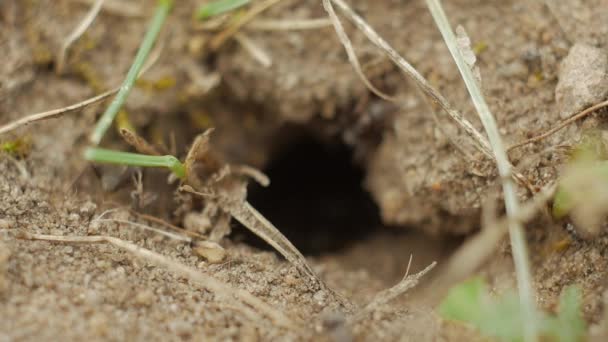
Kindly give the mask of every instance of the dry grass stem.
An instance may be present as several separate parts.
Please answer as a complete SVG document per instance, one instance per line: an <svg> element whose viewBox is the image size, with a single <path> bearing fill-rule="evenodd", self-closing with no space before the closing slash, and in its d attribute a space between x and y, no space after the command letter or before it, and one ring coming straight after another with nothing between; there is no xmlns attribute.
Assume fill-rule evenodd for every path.
<svg viewBox="0 0 608 342"><path fill-rule="evenodd" d="M432 286L428 288L430 296L436 299L442 298L448 288L453 284L463 280L469 276L492 256L496 249L499 243L504 237L508 231L509 224L513 222L524 223L532 219L540 211L544 208L549 200L554 196L556 189L555 183L545 187L521 207L517 216L513 217L506 217L499 220L494 219L479 232L470 238L459 247L453 254L447 262L443 264Z"/></svg>
<svg viewBox="0 0 608 342"><path fill-rule="evenodd" d="M526 145L532 143L539 141L548 137L571 124L595 112L596 111L608 106L608 100L602 102L592 106L574 115L560 123L556 127L552 128L545 132L541 134L521 142L517 143L513 145L508 148L507 152L510 152L515 149Z"/></svg>
<svg viewBox="0 0 608 342"><path fill-rule="evenodd" d="M252 56L252 58L265 68L272 66L272 59L268 53L268 52L264 50L246 35L241 32L240 33L236 33L234 37L237 42L243 47L246 52Z"/></svg>
<svg viewBox="0 0 608 342"><path fill-rule="evenodd" d="M250 22L257 16L272 6L283 0L266 0L261 2L253 4L249 10L244 14L238 18L235 22L231 23L227 28L219 33L211 40L209 45L211 50L214 51L218 50L226 41L234 36L242 27Z"/></svg>
<svg viewBox="0 0 608 342"><path fill-rule="evenodd" d="M199 284L204 288L227 301L235 302L235 298L240 309L250 313L248 317L256 317L255 312L251 312L250 307L256 310L271 320L275 324L290 329L297 329L300 327L284 313L277 310L245 290L235 288L212 277L201 273L197 270L193 268L173 260L163 255L118 238L107 236L64 236L35 234L22 231L19 231L16 237L22 239L64 243L87 244L107 243L152 263L158 266L163 267L183 277Z"/></svg>
<svg viewBox="0 0 608 342"><path fill-rule="evenodd" d="M181 228L170 223L160 218L146 214L140 213L134 210L129 209L129 213L135 216L140 219L145 220L156 223L165 227L170 230L174 231L174 232L187 235L191 237L191 238L206 239L204 236L198 233Z"/></svg>
<svg viewBox="0 0 608 342"><path fill-rule="evenodd" d="M153 232L178 241L186 242L190 242L193 240L189 237L186 237L179 234L169 232L156 228L143 224L126 220L116 219L96 219L91 222L98 222L102 223L106 222L124 224L128 225L145 230Z"/></svg>
<svg viewBox="0 0 608 342"><path fill-rule="evenodd" d="M398 100L386 94L375 87L365 75L359 62L358 58L350 40L345 31L343 26L335 12L330 0L323 0L323 6L328 14L334 28L340 41L344 47L347 53L349 61L353 67L356 73L369 90L382 99L392 102L398 102Z"/></svg>
<svg viewBox="0 0 608 342"><path fill-rule="evenodd" d="M271 19L256 19L246 26L248 30L273 31L283 31L306 30L313 30L332 26L332 22L326 18L317 18L315 19L277 19L279 20Z"/></svg>
<svg viewBox="0 0 608 342"><path fill-rule="evenodd" d="M407 75L420 87L420 89L444 110L472 139L478 149L488 157L493 159L494 157L488 142L484 136L475 129L471 123L467 120L434 88L430 84L419 72L396 51L362 18L357 14L342 0L331 0L335 5L339 7L347 18L374 44L379 48Z"/></svg>
<svg viewBox="0 0 608 342"><path fill-rule="evenodd" d="M38 121L42 121L59 117L65 114L85 108L91 105L102 101L116 94L120 90L120 86L119 86L105 92L96 96L75 104L60 108L39 113L27 115L21 118L0 127L0 135L4 134L11 131ZM159 58L164 45L162 42L159 42L156 49L152 51L146 63L139 74L141 75L148 71L156 62Z"/></svg>
<svg viewBox="0 0 608 342"><path fill-rule="evenodd" d="M122 17L135 18L143 18L145 14L141 7L131 2L127 2L122 0L106 0L103 4L102 9L109 14ZM71 0L71 1L83 4L92 5L98 0Z"/></svg>
<svg viewBox="0 0 608 342"><path fill-rule="evenodd" d="M99 13L103 4L106 0L96 0L88 12L76 28L72 32L64 41L58 55L56 67L56 71L59 75L62 73L64 68L66 56L67 51L71 45L83 35L93 22Z"/></svg>
<svg viewBox="0 0 608 342"><path fill-rule="evenodd" d="M494 160L494 154L487 139L465 118L434 88L430 84L420 73L395 50L362 18L357 14L342 0L329 0L341 9L346 17L375 45L381 50L407 75L414 80L415 84L443 110L471 138L474 146L488 158ZM517 182L525 187L533 194L533 188L527 179L519 173L513 172L512 176Z"/></svg>
<svg viewBox="0 0 608 342"><path fill-rule="evenodd" d="M97 103L106 99L118 92L119 88L115 88L101 94L78 103L66 107L29 115L0 127L0 135L35 122L45 120L52 119L77 110L83 109L93 104Z"/></svg>
<svg viewBox="0 0 608 342"><path fill-rule="evenodd" d="M411 264L411 256L406 273L403 279L396 285L377 294L371 302L351 319L351 323L354 323L367 317L371 313L377 310L384 305L418 285L420 279L433 269L437 264L437 262L433 262L420 272L412 275L408 275Z"/></svg>
<svg viewBox="0 0 608 342"><path fill-rule="evenodd" d="M315 273L299 250L268 220L244 199L232 198L208 192L200 192L195 190L189 186L183 186L179 189L205 198L209 198L216 202L221 208L257 236L266 242L276 250L284 257L319 289L328 291L345 309L352 310L352 304L327 286Z"/></svg>
<svg viewBox="0 0 608 342"><path fill-rule="evenodd" d="M162 154L151 144L144 138L140 136L136 133L126 128L120 128L119 133L125 142L134 147L136 151L143 154L160 156Z"/></svg>
<svg viewBox="0 0 608 342"><path fill-rule="evenodd" d="M456 63L489 139L503 186L503 192L507 215L511 218L519 216L519 202L514 184L512 180L512 166L509 160L494 118L487 104L476 79L470 67L466 62L457 44L456 38L439 0L426 0L427 5ZM535 299L526 241L522 226L518 221L510 220L509 225L509 231L522 311L523 321L524 339L529 342L537 340L538 331L537 324Z"/></svg>

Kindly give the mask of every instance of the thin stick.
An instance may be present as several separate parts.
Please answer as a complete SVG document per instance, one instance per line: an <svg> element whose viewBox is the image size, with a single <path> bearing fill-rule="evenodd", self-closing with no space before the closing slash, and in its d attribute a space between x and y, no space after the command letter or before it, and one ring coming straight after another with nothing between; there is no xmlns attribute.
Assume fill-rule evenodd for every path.
<svg viewBox="0 0 608 342"><path fill-rule="evenodd" d="M574 122L579 120L600 109L608 106L608 100L596 104L574 115L560 123L556 127L552 128L545 132L532 138L523 141L515 144L508 148L506 152L510 152L515 149L526 145L535 142L539 141L548 137L569 125Z"/></svg>
<svg viewBox="0 0 608 342"><path fill-rule="evenodd" d="M144 15L141 7L135 5L130 2L126 2L122 0L106 0L103 5L103 9L106 13L114 15L123 17L136 18L142 18ZM71 0L71 1L80 3L85 4L92 5L96 0Z"/></svg>
<svg viewBox="0 0 608 342"><path fill-rule="evenodd" d="M242 33L236 33L234 37L237 42L259 63L265 68L272 66L272 59L268 53L256 44L246 35Z"/></svg>
<svg viewBox="0 0 608 342"><path fill-rule="evenodd" d="M451 284L464 280L490 258L496 247L508 231L510 223L515 221L521 224L531 220L546 204L554 196L557 186L554 184L548 184L521 208L517 217L508 217L492 222L475 235L471 237L459 247L437 273L438 277L428 289L429 295L436 300L442 298L447 287Z"/></svg>
<svg viewBox="0 0 608 342"><path fill-rule="evenodd" d="M143 224L126 220L116 219L96 219L90 222L107 222L123 224L130 225L134 227L140 228L144 230L150 231L178 241L187 242L191 242L192 240L191 238L187 237L177 234L169 232L156 228Z"/></svg>
<svg viewBox="0 0 608 342"><path fill-rule="evenodd" d="M430 84L414 67L401 56L372 28L342 0L331 0L334 4L340 8L351 22L373 43L378 47L407 75L421 88L424 93L428 96L444 110L473 140L480 151L490 158L494 158L492 151L486 139L475 129L471 123L467 120L434 88Z"/></svg>
<svg viewBox="0 0 608 342"><path fill-rule="evenodd" d="M258 15L282 0L266 0L251 6L250 9L233 23L225 30L217 34L210 42L209 46L212 51L218 50L227 40L231 38L245 25L254 19Z"/></svg>
<svg viewBox="0 0 608 342"><path fill-rule="evenodd" d="M155 14L137 53L132 65L118 93L106 111L99 120L90 138L91 143L95 145L99 144L105 133L112 123L116 115L124 103L130 92L153 46L157 39L159 33L172 7L172 0L159 0Z"/></svg>
<svg viewBox="0 0 608 342"><path fill-rule="evenodd" d="M139 135L137 133L126 128L120 128L119 133L123 139L130 145L135 148L138 153L156 156L162 155L156 148L145 139Z"/></svg>
<svg viewBox="0 0 608 342"><path fill-rule="evenodd" d="M351 324L365 318L371 313L414 287L419 283L420 279L433 269L437 264L437 262L433 262L420 272L412 275L408 275L409 267L411 264L411 257L407 270L403 279L396 285L377 294L371 302L351 319Z"/></svg>
<svg viewBox="0 0 608 342"><path fill-rule="evenodd" d="M366 76L363 71L360 64L351 42L332 6L330 0L323 0L323 4L324 8L328 14L340 41L344 47L346 52L347 52L348 58L356 73L368 89L373 93L379 97L390 102L398 102L396 99L388 95L376 88Z"/></svg>
<svg viewBox="0 0 608 342"><path fill-rule="evenodd" d="M29 115L0 127L0 135L14 130L20 127L39 121L56 118L70 112L82 109L96 103L102 101L118 92L119 88L114 88L94 97L72 105L65 107L43 112Z"/></svg>
<svg viewBox="0 0 608 342"><path fill-rule="evenodd" d="M456 38L449 24L446 14L438 0L426 0L427 5L457 65L487 134L494 153L499 173L502 179L505 204L508 217L517 217L519 213L519 203L512 178L512 168L507 155L494 118L486 102L471 70L465 61L456 43ZM526 242L522 227L519 222L511 220L509 227L509 231L521 303L524 329L524 336L526 341L537 341L538 332L534 294Z"/></svg>
<svg viewBox="0 0 608 342"><path fill-rule="evenodd" d="M276 250L303 275L307 277L318 289L328 291L338 303L339 303L347 310L351 311L354 308L350 302L330 288L318 277L299 250L268 220L244 199L227 198L229 196L204 193L194 190L190 185L180 187L180 191L185 191L206 198L211 198L216 201L221 208L244 226L250 231L262 239L270 245Z"/></svg>
<svg viewBox="0 0 608 342"><path fill-rule="evenodd" d="M116 87L101 94L78 103L64 107L39 113L31 114L0 127L0 135L35 122L45 120L52 119L77 110L83 109L91 105L102 101L115 94L122 88ZM140 75L144 74L146 72L155 64L159 57L162 47L162 43L157 50L156 48L151 54L149 59L141 70Z"/></svg>
<svg viewBox="0 0 608 342"><path fill-rule="evenodd" d="M133 243L129 242L113 237L100 235L96 236L65 236L34 234L23 231L19 231L16 237L20 239L31 240L38 240L52 242L86 244L108 243L116 247L155 264L158 266L166 268L175 273L190 280L198 283L211 292L228 300L235 298L257 310L269 318L275 323L286 328L293 329L299 327L284 313L276 310L247 291L235 288L212 277L201 273L195 269L172 260L161 254L141 247ZM242 307L242 309L249 311L248 307Z"/></svg>
<svg viewBox="0 0 608 342"><path fill-rule="evenodd" d="M83 35L93 22L97 16L100 11L105 0L96 0L89 11L80 23L71 34L67 37L62 45L61 49L58 56L56 68L56 72L60 75L63 71L65 60L66 53L70 46Z"/></svg>
<svg viewBox="0 0 608 342"><path fill-rule="evenodd" d="M471 123L465 118L434 88L430 84L422 75L393 48L366 22L357 14L342 0L331 0L334 4L340 8L351 22L374 44L380 49L408 76L413 79L420 89L447 113L449 117L457 123L473 141L473 145L488 158L494 159L494 155L486 138L477 131ZM516 181L524 186L533 194L533 189L525 177L519 173L513 171L513 177Z"/></svg>
<svg viewBox="0 0 608 342"><path fill-rule="evenodd" d="M316 18L314 19L281 19L277 20L271 19L256 19L246 26L248 30L273 31L281 31L304 30L313 30L332 26L332 22L326 18Z"/></svg>
<svg viewBox="0 0 608 342"><path fill-rule="evenodd" d="M200 234L193 231L190 231L172 224L160 218L150 215L138 212L132 209L127 209L130 213L140 219L150 221L161 225L177 233L188 235L192 238L196 238L205 240L207 238Z"/></svg>

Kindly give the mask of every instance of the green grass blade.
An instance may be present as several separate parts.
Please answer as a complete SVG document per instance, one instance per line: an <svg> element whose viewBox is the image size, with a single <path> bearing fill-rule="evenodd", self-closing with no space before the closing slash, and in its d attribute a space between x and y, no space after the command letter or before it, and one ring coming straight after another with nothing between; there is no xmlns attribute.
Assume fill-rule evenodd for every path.
<svg viewBox="0 0 608 342"><path fill-rule="evenodd" d="M121 108L129 94L153 46L157 39L159 33L172 7L173 0L159 0L154 16L132 64L118 93L113 100L98 122L90 138L91 142L95 145L99 144L105 133L111 125L116 115Z"/></svg>
<svg viewBox="0 0 608 342"><path fill-rule="evenodd" d="M90 147L85 150L85 159L93 162L145 167L164 167L170 169L175 175L181 179L185 178L185 166L175 157L170 155L162 156L153 156L134 153L111 150L107 149Z"/></svg>
<svg viewBox="0 0 608 342"><path fill-rule="evenodd" d="M248 4L251 0L217 0L201 6L197 12L196 17L200 20L204 20L217 15L227 12Z"/></svg>

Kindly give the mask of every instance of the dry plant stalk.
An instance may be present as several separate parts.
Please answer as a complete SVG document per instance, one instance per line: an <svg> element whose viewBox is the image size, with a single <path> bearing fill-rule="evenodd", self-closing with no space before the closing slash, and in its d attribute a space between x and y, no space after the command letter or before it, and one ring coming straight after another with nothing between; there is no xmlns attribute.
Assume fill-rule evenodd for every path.
<svg viewBox="0 0 608 342"><path fill-rule="evenodd" d="M357 14L342 0L331 0L332 3L339 7L347 18L375 45L382 51L407 75L412 78L419 88L446 112L471 138L478 149L489 158L493 159L494 157L488 142L473 126L470 122L463 117L436 89L432 87L428 81L408 62L381 37L366 21Z"/></svg>
<svg viewBox="0 0 608 342"><path fill-rule="evenodd" d="M71 45L83 35L93 22L99 13L105 1L106 0L96 0L89 11L80 23L64 41L62 45L61 49L58 55L56 67L56 72L60 75L63 71L65 63L67 51Z"/></svg>
<svg viewBox="0 0 608 342"><path fill-rule="evenodd" d="M546 186L531 199L523 205L519 211L518 216L514 217L507 217L497 220L484 220L489 223L483 226L482 230L470 238L457 249L446 263L442 266L437 274L439 275L428 289L429 296L435 301L441 299L448 287L468 277L486 261L496 249L497 245L504 237L508 231L508 227L511 222L517 222L522 224L532 219L539 211L543 209L548 201L553 198L556 190L556 184L551 184Z"/></svg>
<svg viewBox="0 0 608 342"><path fill-rule="evenodd" d="M213 129L210 129L196 137L186 157L184 164L186 171L186 184L181 186L179 190L193 194L207 200L207 205L214 205L241 223L249 230L269 244L276 250L318 289L329 292L335 300L347 310L352 310L352 304L327 286L315 273L299 250L270 222L250 204L246 200L246 182L241 179L229 177L233 175L248 176L264 186L268 186L270 181L264 173L247 166L233 166L223 163L214 156L210 147L210 136Z"/></svg>
<svg viewBox="0 0 608 342"><path fill-rule="evenodd" d="M195 269L170 259L163 255L118 238L100 235L96 236L64 236L35 234L23 231L17 231L16 238L27 240L36 240L52 242L83 244L88 244L107 243L148 261L158 266L163 267L203 286L204 288L227 301L235 302L242 311L247 312L249 317L256 317L255 312L251 312L250 307L256 310L271 320L273 323L288 329L299 329L299 324L290 319L286 314L277 310L245 290L235 288L212 277L199 272Z"/></svg>
<svg viewBox="0 0 608 342"><path fill-rule="evenodd" d="M388 95L376 88L366 76L363 71L351 42L345 31L343 26L334 10L330 0L323 0L323 4L324 8L328 14L335 31L347 54L349 61L353 67L357 75L370 91L379 97L390 102L398 103L398 100Z"/></svg>
<svg viewBox="0 0 608 342"><path fill-rule="evenodd" d="M508 218L519 216L519 203L516 192L515 185L511 179L513 175L512 166L509 160L494 118L487 104L476 79L457 45L457 40L439 0L426 0L427 5L456 63L486 132L495 157L498 170L503 186L503 194ZM522 309L524 337L525 341L536 341L538 333L534 292L526 242L522 225L518 221L510 220L509 225L509 233L514 261L520 301Z"/></svg>
<svg viewBox="0 0 608 342"><path fill-rule="evenodd" d="M367 317L371 313L377 310L381 307L419 284L420 279L433 269L437 264L437 262L433 262L421 271L413 275L409 275L409 271L411 264L412 258L410 258L407 269L403 279L396 285L377 294L371 302L364 308L351 318L350 322L355 323Z"/></svg>
<svg viewBox="0 0 608 342"><path fill-rule="evenodd" d="M539 141L548 137L571 124L589 115L598 110L608 106L608 100L606 100L587 108L580 112L568 118L560 123L554 127L543 133L531 138L515 144L511 146L507 149L507 152L510 152L515 149L526 145L535 142Z"/></svg>
<svg viewBox="0 0 608 342"><path fill-rule="evenodd" d="M45 120L52 119L77 110L83 109L93 104L97 103L106 99L118 92L119 88L115 88L101 94L78 103L66 107L29 115L0 127L0 135L35 122Z"/></svg>
<svg viewBox="0 0 608 342"><path fill-rule="evenodd" d="M0 135L4 134L35 122L56 118L68 113L82 109L83 109L91 105L102 101L116 94L120 90L120 86L119 86L98 95L75 104L60 108L28 115L4 125L0 127ZM157 48L151 53L146 63L143 67L139 75L140 76L149 70L156 62L160 56L164 44L158 44Z"/></svg>
<svg viewBox="0 0 608 342"><path fill-rule="evenodd" d="M134 147L136 151L143 154L160 156L162 154L151 144L147 140L136 133L126 128L120 128L119 133L125 142Z"/></svg>
<svg viewBox="0 0 608 342"><path fill-rule="evenodd" d="M270 19L256 19L246 26L248 30L273 31L281 31L304 30L313 30L328 27L332 25L332 22L326 18L317 18L315 19L280 19L276 20Z"/></svg>
<svg viewBox="0 0 608 342"><path fill-rule="evenodd" d="M129 225L134 227L153 232L166 237L179 241L190 243L193 240L189 237L183 236L181 234L173 233L156 228L151 226L136 222L126 220L118 219L105 219L96 219L91 221L91 223L99 222L100 223L109 222Z"/></svg>
<svg viewBox="0 0 608 342"><path fill-rule="evenodd" d="M256 235L272 246L301 272L316 283L323 284L317 276L309 265L304 257L290 241L269 221L244 199L237 199L219 195L208 192L200 192L195 190L189 186L182 186L180 190L205 198L210 198L217 202L220 208L227 212Z"/></svg>
<svg viewBox="0 0 608 342"><path fill-rule="evenodd" d="M255 17L269 8L283 0L266 0L259 3L252 5L251 8L234 22L229 25L226 29L219 33L210 41L209 46L212 51L218 50L227 40L231 38L245 25L252 21Z"/></svg>
<svg viewBox="0 0 608 342"><path fill-rule="evenodd" d="M126 2L122 0L105 0L105 1L102 7L104 11L108 13L116 16L132 18L144 18L144 12L142 8L134 3L130 2ZM93 5L96 0L72 0L70 1L89 5Z"/></svg>
<svg viewBox="0 0 608 342"><path fill-rule="evenodd" d="M240 32L235 34L234 38L245 50L255 60L262 66L265 68L271 67L273 63L271 57L268 52L259 46L251 39L244 33Z"/></svg>

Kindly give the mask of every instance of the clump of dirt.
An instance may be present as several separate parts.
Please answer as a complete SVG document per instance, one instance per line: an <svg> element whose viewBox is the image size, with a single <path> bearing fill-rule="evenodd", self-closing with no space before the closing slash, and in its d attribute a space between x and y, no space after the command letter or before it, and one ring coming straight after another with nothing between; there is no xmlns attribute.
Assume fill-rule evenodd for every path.
<svg viewBox="0 0 608 342"><path fill-rule="evenodd" d="M284 192L249 189L259 202L272 220L292 219L294 240L301 238L317 256L309 258L316 273L358 307L367 304L375 294L401 280L411 252L414 256L413 273L435 260L444 260L464 235L478 229L483 199L499 188L494 164L475 150L463 131L421 95L355 28L344 22L366 72L377 87L400 98L400 107L372 96L356 75L330 25L311 30L263 30L245 26L241 35L271 58L271 66L263 66L238 41L230 40L217 51L209 52L206 44L216 32L202 29L191 16L199 1L177 3L161 39L163 51L154 67L142 77L126 104L129 120L146 138L183 158L194 135L214 126L213 150L229 163L246 164L270 171L286 152L300 155L304 162L274 173ZM208 264L189 245L117 222L100 224L91 221L106 209L128 205L132 171L110 167L92 169L81 158L91 127L102 106L93 106L83 111L14 132L1 141L26 138L32 143L24 158L0 157L0 227L4 241L0 246L0 298L2 302L0 332L10 338L215 339L394 339L429 340L472 340L475 333L442 321L418 292L381 308L362 321L351 323L347 313L337 311L328 294L312 289L293 267L271 252L261 251L240 240L239 234L219 241L228 254L226 263ZM508 146L555 126L564 107L555 99L562 61L579 42L599 51L607 51L608 9L601 0L564 2L548 7L540 3L457 1L444 3L453 25L462 25L470 36L481 74L483 90ZM147 1L108 4L84 36L70 49L64 75L53 70L62 41L89 9L85 1L28 0L0 2L0 43L6 53L0 69L0 124L31 113L72 104L120 83L131 62L153 9ZM584 312L589 322L601 321L606 283L606 231L593 241L581 240L574 229L545 217L529 225L528 236L539 306L552 310L563 287L577 282L584 291ZM396 2L352 0L351 5L481 131L461 79L423 1ZM258 297L296 323L291 329L274 325L272 321L226 301L203 286L106 244L60 244L16 239L19 231L64 236L108 235L131 241ZM585 129L605 127L602 116L597 114L541 141L510 151L511 160L534 188L555 180L566 157L553 146L574 144ZM144 211L180 225L184 212L176 214L172 189L158 173L144 173L144 188L157 199ZM290 21L326 18L321 2L282 1L260 15L258 19ZM513 284L513 271L507 246L480 270L498 288ZM107 217L157 226L120 209ZM343 150L340 164L323 158L323 148ZM102 144L126 150L113 132ZM320 192L301 205L299 194L311 189ZM359 227L363 234L349 241L341 238ZM313 141L322 147L300 150L298 144ZM349 215L349 211L365 212L371 205L374 216ZM356 184L370 193L346 192ZM326 178L335 167L342 175ZM362 174L350 173L342 167L362 170Z"/></svg>

